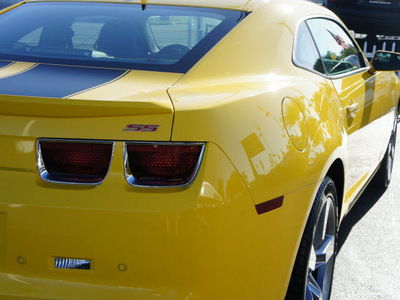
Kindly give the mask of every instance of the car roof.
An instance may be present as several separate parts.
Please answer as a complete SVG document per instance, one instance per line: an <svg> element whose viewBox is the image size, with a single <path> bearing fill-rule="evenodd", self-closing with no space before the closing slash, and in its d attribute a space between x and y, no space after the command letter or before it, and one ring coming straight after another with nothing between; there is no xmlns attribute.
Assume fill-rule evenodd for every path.
<svg viewBox="0 0 400 300"><path fill-rule="evenodd" d="M126 3L156 5L188 6L193 7L202 7L215 8L236 10L245 11L249 12L264 4L276 2L283 4L295 3L304 2L304 4L313 4L304 0L217 0L219 1L211 0L29 0L26 2L91 2Z"/></svg>

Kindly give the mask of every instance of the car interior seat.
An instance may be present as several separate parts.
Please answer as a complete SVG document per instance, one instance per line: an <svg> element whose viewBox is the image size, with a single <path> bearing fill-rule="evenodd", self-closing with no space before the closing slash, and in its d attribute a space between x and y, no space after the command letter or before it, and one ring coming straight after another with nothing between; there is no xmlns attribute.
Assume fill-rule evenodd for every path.
<svg viewBox="0 0 400 300"><path fill-rule="evenodd" d="M95 45L95 50L103 52L112 57L129 58L133 58L137 52L138 48L137 38L136 38L134 29L132 24L130 24L121 20L112 20L104 24L99 34L97 41Z"/></svg>

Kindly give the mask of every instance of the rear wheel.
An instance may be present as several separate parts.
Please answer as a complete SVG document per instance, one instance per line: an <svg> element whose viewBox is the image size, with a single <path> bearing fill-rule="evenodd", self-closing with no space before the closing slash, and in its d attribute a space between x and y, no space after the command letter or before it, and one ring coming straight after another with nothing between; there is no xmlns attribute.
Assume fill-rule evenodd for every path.
<svg viewBox="0 0 400 300"><path fill-rule="evenodd" d="M329 177L326 177L321 184L313 204L300 245L286 297L286 300L314 300L312 299L326 300L330 299L336 250L336 244L338 216L337 209L337 195L334 183Z"/></svg>
<svg viewBox="0 0 400 300"><path fill-rule="evenodd" d="M388 186L391 180L394 161L395 149L396 144L397 124L397 117L395 123L386 152L378 171L375 176L374 181L374 185L379 188L386 189Z"/></svg>

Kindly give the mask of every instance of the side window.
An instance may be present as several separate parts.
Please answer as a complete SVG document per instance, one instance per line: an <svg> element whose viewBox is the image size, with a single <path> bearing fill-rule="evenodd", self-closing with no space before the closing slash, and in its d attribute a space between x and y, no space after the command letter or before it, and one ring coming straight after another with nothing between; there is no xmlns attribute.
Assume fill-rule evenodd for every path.
<svg viewBox="0 0 400 300"><path fill-rule="evenodd" d="M306 21L314 38L323 61L326 71L328 75L336 75L341 74L365 67L365 64L359 51L347 32L343 28L333 21L325 19L311 19Z"/></svg>
<svg viewBox="0 0 400 300"><path fill-rule="evenodd" d="M305 23L301 23L298 28L295 42L293 59L295 64L306 69L312 70L316 71L320 73L325 73L320 57L317 51L313 40L307 27Z"/></svg>

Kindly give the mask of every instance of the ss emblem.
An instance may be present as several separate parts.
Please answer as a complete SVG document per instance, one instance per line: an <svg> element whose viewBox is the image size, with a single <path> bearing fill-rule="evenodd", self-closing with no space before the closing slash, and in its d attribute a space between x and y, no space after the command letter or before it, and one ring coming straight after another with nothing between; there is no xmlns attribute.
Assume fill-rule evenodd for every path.
<svg viewBox="0 0 400 300"><path fill-rule="evenodd" d="M130 124L126 126L126 128L122 131L127 131L144 132L154 132L158 130L159 125L150 125L134 124Z"/></svg>

